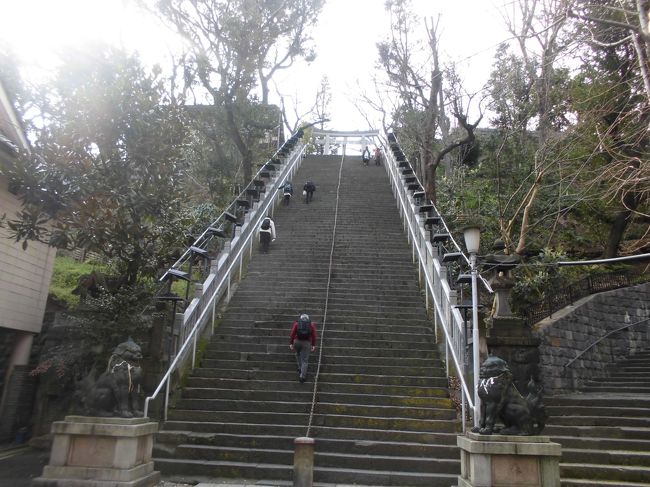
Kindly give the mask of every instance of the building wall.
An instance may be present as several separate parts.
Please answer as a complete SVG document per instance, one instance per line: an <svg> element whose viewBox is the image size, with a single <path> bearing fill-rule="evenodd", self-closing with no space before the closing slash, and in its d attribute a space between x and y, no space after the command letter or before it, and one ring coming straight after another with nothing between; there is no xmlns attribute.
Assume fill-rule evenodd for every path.
<svg viewBox="0 0 650 487"><path fill-rule="evenodd" d="M35 242L30 242L24 251L22 245L7 237L9 233L8 228L0 228L0 327L35 333L40 333L56 251L47 245ZM9 219L20 209L20 201L7 190L7 181L0 176L0 214L6 214Z"/></svg>

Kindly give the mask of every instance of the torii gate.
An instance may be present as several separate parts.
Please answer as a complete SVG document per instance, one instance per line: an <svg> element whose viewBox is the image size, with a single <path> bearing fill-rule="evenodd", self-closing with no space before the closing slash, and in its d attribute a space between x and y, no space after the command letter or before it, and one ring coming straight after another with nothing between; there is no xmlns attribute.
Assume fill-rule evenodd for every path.
<svg viewBox="0 0 650 487"><path fill-rule="evenodd" d="M343 149L343 156L345 153L347 144L358 145L361 147L361 151L371 143L372 143L374 138L379 136L379 130L357 131L335 131L314 129L313 134L316 143L323 146L323 154L330 155L331 145L342 145Z"/></svg>

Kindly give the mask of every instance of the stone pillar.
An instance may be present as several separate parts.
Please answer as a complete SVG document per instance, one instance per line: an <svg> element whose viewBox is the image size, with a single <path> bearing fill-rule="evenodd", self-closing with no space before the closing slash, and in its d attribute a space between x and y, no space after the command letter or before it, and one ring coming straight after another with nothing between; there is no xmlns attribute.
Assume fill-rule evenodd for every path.
<svg viewBox="0 0 650 487"><path fill-rule="evenodd" d="M492 316L486 319L486 323L489 332L486 337L486 342L489 354L498 356L507 362L513 375L513 382L521 394L525 397L528 391L528 382L532 379L538 384L542 382L540 375L540 355L539 350L540 338L533 336L531 327L527 327L523 319L515 316L503 317Z"/></svg>
<svg viewBox="0 0 650 487"><path fill-rule="evenodd" d="M312 487L313 483L313 471L314 445L315 441L313 438L305 437L301 437L294 440L295 449L294 454L294 460L293 487Z"/></svg>
<svg viewBox="0 0 650 487"><path fill-rule="evenodd" d="M152 456L153 436L158 428L158 424L146 418L108 418L73 416L67 416L64 421L55 422L52 426L53 441L49 464L44 467L42 476L34 479L31 485L35 487L104 487L108 485L115 487L150 487L158 484L160 480L160 473L154 470Z"/></svg>
<svg viewBox="0 0 650 487"><path fill-rule="evenodd" d="M550 441L546 436L481 435L469 432L464 436L457 437L457 443L461 450L461 474L458 480L458 487L560 487L559 461L561 454L561 445Z"/></svg>

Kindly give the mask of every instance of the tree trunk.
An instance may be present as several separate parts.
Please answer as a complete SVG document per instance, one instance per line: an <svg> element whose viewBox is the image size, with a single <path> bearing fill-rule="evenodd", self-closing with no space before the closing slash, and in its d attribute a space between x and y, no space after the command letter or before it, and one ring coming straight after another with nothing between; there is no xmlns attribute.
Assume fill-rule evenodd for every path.
<svg viewBox="0 0 650 487"><path fill-rule="evenodd" d="M631 219L633 212L638 206L640 199L638 196L632 193L627 193L623 199L624 207L621 211L619 211L612 222L603 256L603 258L613 258L617 256L620 249L620 244L623 238L626 229Z"/></svg>
<svg viewBox="0 0 650 487"><path fill-rule="evenodd" d="M244 140L236 124L233 106L229 103L225 103L224 107L226 112L229 133L242 158L243 176L243 184L245 185L249 183L252 178L252 164L253 156L252 152Z"/></svg>

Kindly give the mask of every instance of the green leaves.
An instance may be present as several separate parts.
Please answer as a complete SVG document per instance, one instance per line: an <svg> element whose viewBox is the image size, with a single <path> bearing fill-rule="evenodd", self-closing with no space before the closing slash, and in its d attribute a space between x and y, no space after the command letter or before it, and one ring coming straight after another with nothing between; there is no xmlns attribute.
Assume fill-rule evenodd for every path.
<svg viewBox="0 0 650 487"><path fill-rule="evenodd" d="M134 283L141 277L153 276L157 271L146 264L159 260L157 254L172 251L157 245L160 240L170 245L174 239L166 237L171 221L185 199L179 180L184 168L182 154L186 136L186 128L179 108L162 103L166 95L157 73L145 70L136 57L103 46L92 53L84 52L69 56L56 77L45 89L47 102L41 107L49 122L38 132L33 156L24 155L6 172L11 188L22 200L23 210L6 224L17 241L37 240L61 248L81 247L102 254L127 276L127 282Z"/></svg>

